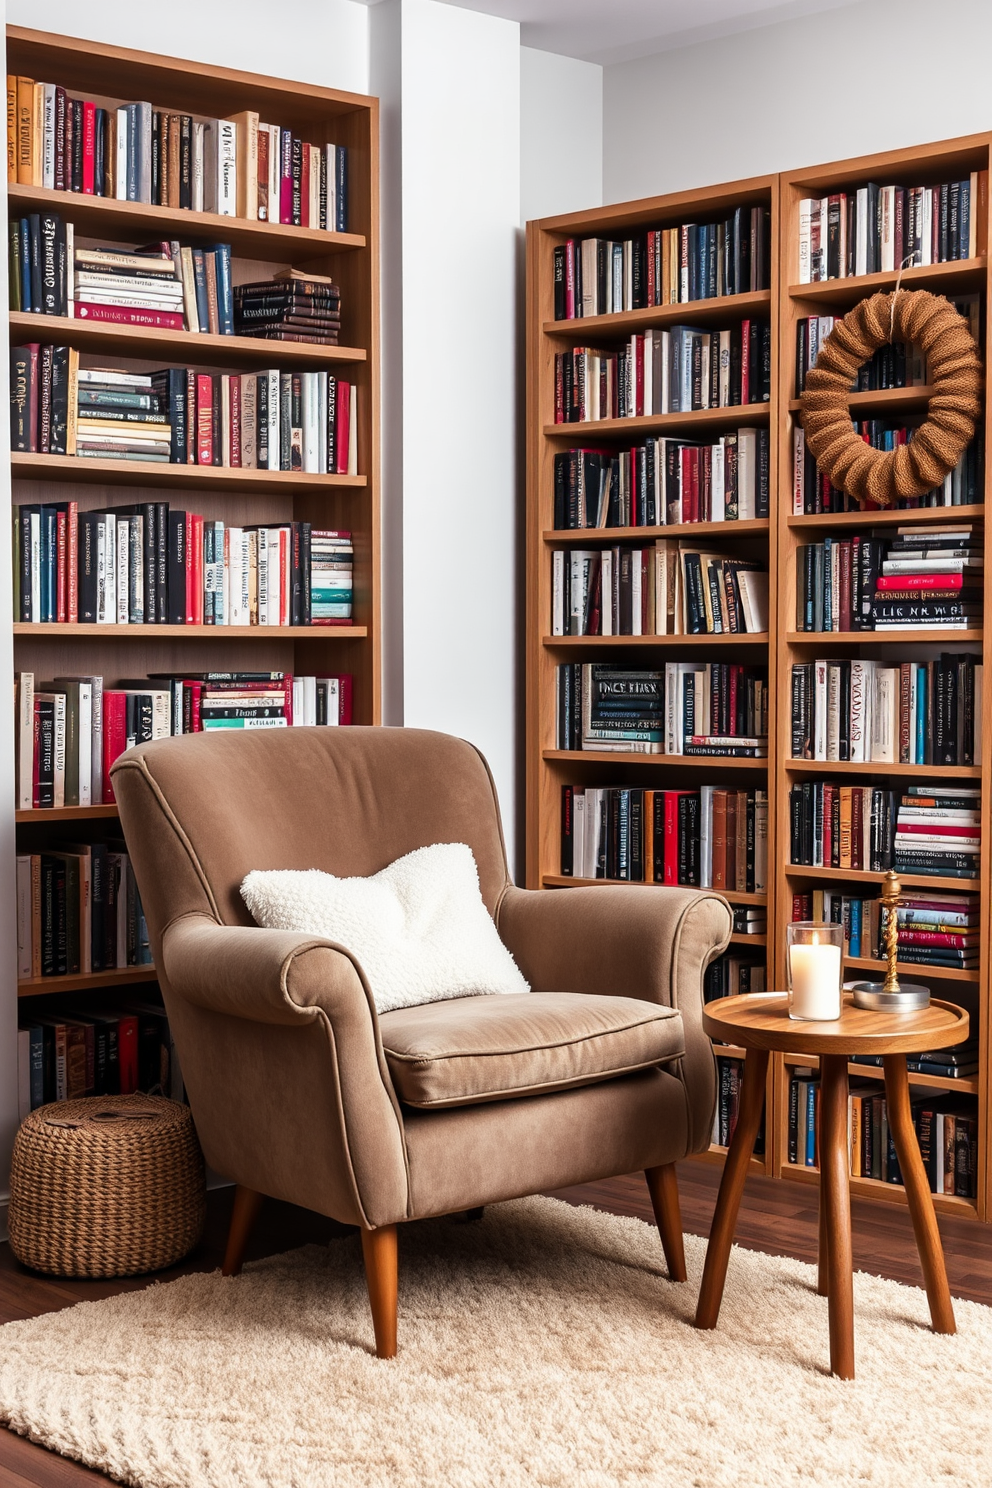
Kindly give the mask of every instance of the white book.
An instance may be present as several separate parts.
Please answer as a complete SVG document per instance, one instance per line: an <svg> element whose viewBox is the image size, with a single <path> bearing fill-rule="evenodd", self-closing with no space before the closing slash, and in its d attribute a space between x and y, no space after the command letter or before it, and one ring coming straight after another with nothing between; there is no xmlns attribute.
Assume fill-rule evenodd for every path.
<svg viewBox="0 0 992 1488"><path fill-rule="evenodd" d="M737 575L737 583L741 601L746 632L750 634L765 634L769 627L769 604L768 573L746 570L740 570Z"/></svg>
<svg viewBox="0 0 992 1488"><path fill-rule="evenodd" d="M204 153L205 125L201 122L194 122L193 129L191 158L191 210L198 212L204 211Z"/></svg>
<svg viewBox="0 0 992 1488"><path fill-rule="evenodd" d="M321 371L316 374L318 381L318 472L322 474L328 473L327 467L328 449L327 433L328 417L328 381L329 375L327 371Z"/></svg>
<svg viewBox="0 0 992 1488"><path fill-rule="evenodd" d="M557 636L565 635L565 553L561 550L554 550L552 557L552 583L551 634Z"/></svg>
<svg viewBox="0 0 992 1488"><path fill-rule="evenodd" d="M721 438L719 442L712 447L711 466L711 507L710 520L723 522L726 518L725 495L726 451L725 441Z"/></svg>
<svg viewBox="0 0 992 1488"><path fill-rule="evenodd" d="M713 816L713 786L701 786L700 791L700 887L705 888L712 888L712 838Z"/></svg>
<svg viewBox="0 0 992 1488"><path fill-rule="evenodd" d="M327 694L325 726L338 726L341 722L341 708L340 683L338 678L334 677L325 679Z"/></svg>
<svg viewBox="0 0 992 1488"><path fill-rule="evenodd" d="M679 693L679 665L675 662L665 662L665 753L673 755L681 754L681 699Z"/></svg>
<svg viewBox="0 0 992 1488"><path fill-rule="evenodd" d="M866 752L868 737L865 730L866 716L866 695L873 682L872 674L874 663L859 659L852 659L850 678L850 762L867 762L870 757Z"/></svg>
<svg viewBox="0 0 992 1488"><path fill-rule="evenodd" d="M881 260L880 267L882 272L894 272L897 267L895 263L895 245L894 236L896 201L896 186L891 185L881 187L880 192L881 220L880 249Z"/></svg>
<svg viewBox="0 0 992 1488"><path fill-rule="evenodd" d="M643 579L643 569L640 550L634 549L631 556L631 635L638 636L642 635L643 612L644 608Z"/></svg>
<svg viewBox="0 0 992 1488"><path fill-rule="evenodd" d="M593 238L580 239L579 247L582 290L580 316L587 318L600 313L597 301L598 275L597 262L597 240Z"/></svg>
<svg viewBox="0 0 992 1488"><path fill-rule="evenodd" d="M320 468L319 451L319 432L320 428L318 374L314 372L303 372L301 377L303 441L302 454L303 472L318 473Z"/></svg>
<svg viewBox="0 0 992 1488"><path fill-rule="evenodd" d="M127 625L129 621L129 582L130 523L127 518L117 518L116 523L116 606L115 617L118 624Z"/></svg>
<svg viewBox="0 0 992 1488"><path fill-rule="evenodd" d="M872 715L871 762L896 762L898 758L899 712L899 669L877 665L875 671Z"/></svg>
<svg viewBox="0 0 992 1488"><path fill-rule="evenodd" d="M40 695L54 701L54 796L53 803L55 808L64 807L65 803L66 728L66 694L60 692Z"/></svg>
<svg viewBox="0 0 992 1488"><path fill-rule="evenodd" d="M671 413L671 391L670 382L671 360L671 332L664 329L661 333L661 343L659 351L660 363L660 369L658 401L658 413Z"/></svg>
<svg viewBox="0 0 992 1488"><path fill-rule="evenodd" d="M303 683L303 721L305 726L317 726L316 676L307 676L302 679ZM297 718L294 710L294 724Z"/></svg>
<svg viewBox="0 0 992 1488"><path fill-rule="evenodd" d="M868 191L866 186L856 191L856 233L854 263L855 276L865 275L868 271Z"/></svg>
<svg viewBox="0 0 992 1488"><path fill-rule="evenodd" d="M841 664L836 662L827 662L827 715L826 738L826 761L837 762L840 757L839 751L841 720Z"/></svg>
<svg viewBox="0 0 992 1488"><path fill-rule="evenodd" d="M798 271L798 283L802 284L811 283L811 219L814 202L809 198L800 200L799 208L798 246L799 250Z"/></svg>
<svg viewBox="0 0 992 1488"><path fill-rule="evenodd" d="M756 518L757 492L757 430L753 428L739 428L738 433L738 512L739 520L747 520Z"/></svg>
<svg viewBox="0 0 992 1488"><path fill-rule="evenodd" d="M114 179L115 191L115 199L123 201L127 201L127 179L128 139L129 131L127 106L120 106L116 112L116 153Z"/></svg>
<svg viewBox="0 0 992 1488"><path fill-rule="evenodd" d="M276 627L280 624L283 590L283 573L281 559L280 527L267 528L268 564L268 624Z"/></svg>
<svg viewBox="0 0 992 1488"><path fill-rule="evenodd" d="M89 806L94 804L92 788L93 728L93 690L91 682L79 678L78 691L78 762L79 806Z"/></svg>
<svg viewBox="0 0 992 1488"><path fill-rule="evenodd" d="M585 857L585 839L586 807L585 792L575 790L573 794L572 813L573 866L573 877L582 877Z"/></svg>
<svg viewBox="0 0 992 1488"><path fill-rule="evenodd" d="M919 207L920 213L920 223L921 249L919 262L925 266L931 265L932 259L933 188L923 188L920 193Z"/></svg>
<svg viewBox="0 0 992 1488"><path fill-rule="evenodd" d="M325 148L325 161L327 182L326 203L326 216L322 225L326 230L335 231L337 220L337 147L329 144ZM278 158L278 147L276 147L276 158Z"/></svg>
<svg viewBox="0 0 992 1488"><path fill-rule="evenodd" d="M280 470L280 372L276 369L267 369L263 374L267 379L268 386L267 397L267 409L268 427L267 442L268 470Z"/></svg>
<svg viewBox="0 0 992 1488"><path fill-rule="evenodd" d="M74 263L74 227L72 223L66 221L65 226L66 248L66 263L70 265ZM67 318L74 318L74 294L70 291L66 296L65 314Z"/></svg>
<svg viewBox="0 0 992 1488"><path fill-rule="evenodd" d="M797 516L804 516L805 500L805 433L798 420L793 427L793 490L792 515Z"/></svg>
<svg viewBox="0 0 992 1488"><path fill-rule="evenodd" d="M32 974L32 924L31 855L16 856L16 898L17 976L21 979L29 979Z"/></svg>
<svg viewBox="0 0 992 1488"><path fill-rule="evenodd" d="M756 893L766 893L768 886L768 799L766 790L757 790L755 794L755 864L754 873Z"/></svg>
<svg viewBox="0 0 992 1488"><path fill-rule="evenodd" d="M259 527L254 535L256 540L256 562L257 584L256 594L257 614L257 624L261 626L270 624L269 615L269 588L270 584L269 561L268 529Z"/></svg>
<svg viewBox="0 0 992 1488"><path fill-rule="evenodd" d="M205 125L203 183L204 211L226 216L237 216L237 127L230 120L211 120Z"/></svg>
<svg viewBox="0 0 992 1488"><path fill-rule="evenodd" d="M719 401L718 407L730 407L731 347L731 332L720 330Z"/></svg>
<svg viewBox="0 0 992 1488"><path fill-rule="evenodd" d="M817 658L814 662L813 728L812 732L813 756L814 761L827 761L828 679L828 662Z"/></svg>
<svg viewBox="0 0 992 1488"><path fill-rule="evenodd" d="M35 679L32 672L21 672L18 677L17 799L18 809L33 809L34 723Z"/></svg>
<svg viewBox="0 0 992 1488"><path fill-rule="evenodd" d="M613 623L614 608L613 601L613 574L614 570L612 550L603 550L601 556L601 618L600 633L605 636L614 635Z"/></svg>
<svg viewBox="0 0 992 1488"><path fill-rule="evenodd" d="M598 867L600 843L603 791L599 788L586 789L586 814L583 857L583 870L582 877L592 879L598 877Z"/></svg>
<svg viewBox="0 0 992 1488"><path fill-rule="evenodd" d="M137 123L139 134L138 169L138 186L137 201L151 205L152 197L151 183L152 179L152 107L150 102L140 102L136 105Z"/></svg>
<svg viewBox="0 0 992 1488"><path fill-rule="evenodd" d="M43 84L44 91L43 98L42 178L41 184L44 188L53 190L55 186L55 169L56 147L55 136L56 88L55 84Z"/></svg>

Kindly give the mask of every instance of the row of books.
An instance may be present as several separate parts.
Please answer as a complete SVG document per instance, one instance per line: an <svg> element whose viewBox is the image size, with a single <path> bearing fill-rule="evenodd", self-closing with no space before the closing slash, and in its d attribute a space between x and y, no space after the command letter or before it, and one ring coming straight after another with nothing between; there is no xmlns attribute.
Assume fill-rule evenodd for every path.
<svg viewBox="0 0 992 1488"><path fill-rule="evenodd" d="M718 331L682 326L634 333L621 351L611 351L578 346L555 355L555 423L567 423L671 414L768 402L771 393L771 333L769 323L748 319L730 329Z"/></svg>
<svg viewBox="0 0 992 1488"><path fill-rule="evenodd" d="M927 369L925 359L919 348L891 341L879 349L859 369L852 386L853 392L865 392L927 385ZM795 397L804 394L807 374L816 364L820 348L839 322L833 315L800 317L796 326Z"/></svg>
<svg viewBox="0 0 992 1488"><path fill-rule="evenodd" d="M981 845L980 789L956 784L949 786L926 784L908 787L903 794L873 786L846 786L827 781L805 781L790 788L790 862L795 865L882 872L892 868L905 874L973 879L979 875Z"/></svg>
<svg viewBox="0 0 992 1488"><path fill-rule="evenodd" d="M110 804L115 800L110 774L111 765L130 747L164 737L220 729L347 725L352 722L353 677L348 673L312 677L279 672L157 674L106 685L102 675L58 677L51 681L37 681L33 672L20 672L15 677L15 784L17 809L32 810Z"/></svg>
<svg viewBox="0 0 992 1488"><path fill-rule="evenodd" d="M554 456L554 525L557 530L664 525L701 521L734 521L768 517L770 492L770 430L742 427L725 434L712 443L660 437L651 438L629 449L613 450L574 448Z"/></svg>
<svg viewBox="0 0 992 1488"><path fill-rule="evenodd" d="M911 1100L913 1122L931 1193L974 1199L977 1192L977 1160L978 1120L973 1101L956 1097L941 1097L928 1093ZM852 1177L865 1177L891 1184L902 1184L903 1180L888 1120L886 1098L875 1081L864 1082L851 1089L848 1108L850 1171ZM819 1166L820 1080L812 1071L799 1069L790 1080L787 1136L789 1164L814 1168Z"/></svg>
<svg viewBox="0 0 992 1488"><path fill-rule="evenodd" d="M43 853L17 855L16 869L18 978L31 979L83 974L95 971L150 965L152 960L145 920L131 864L123 840L98 843L55 844Z"/></svg>
<svg viewBox="0 0 992 1488"><path fill-rule="evenodd" d="M117 1006L81 1012L71 1007L22 1014L18 1031L18 1100L20 1120L42 1104L90 1096L128 1095L138 1091L182 1101L185 1097L181 1070L165 1011L159 1002L130 995Z"/></svg>
<svg viewBox="0 0 992 1488"><path fill-rule="evenodd" d="M766 757L769 715L767 669L730 663L670 662L661 670L632 670L613 663L560 664L556 670L557 696L557 748L567 750L705 756Z"/></svg>
<svg viewBox="0 0 992 1488"><path fill-rule="evenodd" d="M933 186L880 185L871 181L853 190L799 201L799 284L899 270L902 265L919 266L972 258L984 251L988 190L988 172L972 172L968 178Z"/></svg>
<svg viewBox="0 0 992 1488"><path fill-rule="evenodd" d="M344 146L311 144L279 126L261 123L257 111L244 111L230 118L200 121L188 114L157 109L145 101L107 107L68 95L63 86L7 74L8 179L24 185L209 213L342 232L347 231L347 150Z"/></svg>
<svg viewBox="0 0 992 1488"><path fill-rule="evenodd" d="M767 853L768 798L765 790L736 791L705 787L694 790L650 790L622 787L580 789L564 784L561 807L561 874L577 878L648 882L716 889L727 892L767 892Z"/></svg>
<svg viewBox="0 0 992 1488"><path fill-rule="evenodd" d="M340 291L332 279L288 268L268 280L233 285L230 244L202 247L164 241L134 248L74 247L74 227L55 214L34 214L9 222L9 294L10 310L217 335L248 335L254 338L336 345L340 334Z"/></svg>
<svg viewBox="0 0 992 1488"><path fill-rule="evenodd" d="M798 422L793 426L792 512L794 516L878 509L869 501L856 498L834 488L826 475L820 472L812 455L807 449L804 430ZM899 499L895 508L909 511L920 508L949 507L979 503L984 500L984 466L983 441L979 432L966 449L953 470L949 472L940 485L921 495ZM882 419L856 421L854 425L869 446L884 451L895 450L911 440L915 429L902 425L893 425Z"/></svg>
<svg viewBox="0 0 992 1488"><path fill-rule="evenodd" d="M730 1057L716 1054L717 1095L711 1140L713 1144L722 1147L729 1147L736 1129L740 1105L740 1098L744 1076L744 1061L738 1057ZM763 1156L765 1149L765 1115L763 1112L753 1149L754 1156Z"/></svg>
<svg viewBox="0 0 992 1488"><path fill-rule="evenodd" d="M643 308L768 289L770 217L767 207L741 205L725 220L712 223L691 223L651 230L616 242L600 238L570 239L554 249L554 319L558 320L624 312Z"/></svg>
<svg viewBox="0 0 992 1488"><path fill-rule="evenodd" d="M11 349L11 446L12 450L93 458L351 475L358 471L358 410L355 386L327 372L267 370L256 374L209 374L193 368L170 368L148 374L79 366L79 353L74 348L34 344Z"/></svg>
<svg viewBox="0 0 992 1488"><path fill-rule="evenodd" d="M758 561L702 551L671 539L657 539L653 547L556 550L552 555L552 598L551 631L553 635L626 635L767 633L768 624L768 574Z"/></svg>
<svg viewBox="0 0 992 1488"><path fill-rule="evenodd" d="M296 522L270 526L236 527L158 502L100 510L79 510L75 502L14 506L14 619L26 623L327 626L350 624L353 605L353 545L350 531L313 529L310 523Z"/></svg>
<svg viewBox="0 0 992 1488"><path fill-rule="evenodd" d="M881 529L848 538L826 538L823 542L800 546L796 558L797 630L809 632L874 631L929 627L964 629L981 624L984 563L981 534L969 525L941 527L899 526L892 534Z"/></svg>
<svg viewBox="0 0 992 1488"><path fill-rule="evenodd" d="M703 977L703 998L706 1003L725 997L763 993L766 989L766 968L764 956L758 958L753 954L743 954L732 950L722 954L707 967Z"/></svg>
<svg viewBox="0 0 992 1488"><path fill-rule="evenodd" d="M821 659L808 663L793 663L791 671L792 759L969 766L981 763L982 662L971 653L943 653L928 661L891 664L861 659Z"/></svg>
<svg viewBox="0 0 992 1488"><path fill-rule="evenodd" d="M903 893L897 911L899 961L959 969L977 969L979 962L980 922L980 896L915 890ZM885 937L889 913L878 898L865 899L820 889L792 896L792 921L818 921L843 925L847 955L860 958L885 959ZM956 1064L952 1071L956 1076L964 1071Z"/></svg>

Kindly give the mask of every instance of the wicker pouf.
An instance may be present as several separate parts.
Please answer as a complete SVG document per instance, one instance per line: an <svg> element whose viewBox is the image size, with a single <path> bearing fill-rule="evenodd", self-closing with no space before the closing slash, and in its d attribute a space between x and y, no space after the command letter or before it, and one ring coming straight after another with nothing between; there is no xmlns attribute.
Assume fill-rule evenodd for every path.
<svg viewBox="0 0 992 1488"><path fill-rule="evenodd" d="M133 1095L64 1101L37 1108L23 1122L15 1138L11 1172L8 1226L11 1249L20 1262L41 1272L69 1277L117 1277L149 1272L177 1262L191 1250L202 1234L205 1214L205 1178L203 1161L189 1107L161 1097Z"/></svg>

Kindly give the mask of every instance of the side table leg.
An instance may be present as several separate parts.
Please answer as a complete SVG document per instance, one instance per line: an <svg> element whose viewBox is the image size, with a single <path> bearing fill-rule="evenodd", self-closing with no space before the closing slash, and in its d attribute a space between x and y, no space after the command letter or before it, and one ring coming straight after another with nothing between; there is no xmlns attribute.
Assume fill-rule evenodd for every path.
<svg viewBox="0 0 992 1488"><path fill-rule="evenodd" d="M888 1119L905 1187L928 1298L933 1328L938 1333L955 1334L956 1327L935 1211L912 1120L905 1055L885 1055L884 1060L885 1086Z"/></svg>
<svg viewBox="0 0 992 1488"><path fill-rule="evenodd" d="M829 1267L826 1226L826 1207L821 1186L819 1191L818 1210L818 1268L817 1291L819 1296L827 1296L829 1291Z"/></svg>
<svg viewBox="0 0 992 1488"><path fill-rule="evenodd" d="M826 1237L831 1372L843 1379L854 1379L853 1280L848 1139L848 1087L847 1056L821 1054L820 1155L820 1201Z"/></svg>
<svg viewBox="0 0 992 1488"><path fill-rule="evenodd" d="M726 1159L713 1218L694 1325L701 1329L715 1328L718 1318L737 1216L764 1104L769 1051L751 1048L746 1055L738 1121Z"/></svg>

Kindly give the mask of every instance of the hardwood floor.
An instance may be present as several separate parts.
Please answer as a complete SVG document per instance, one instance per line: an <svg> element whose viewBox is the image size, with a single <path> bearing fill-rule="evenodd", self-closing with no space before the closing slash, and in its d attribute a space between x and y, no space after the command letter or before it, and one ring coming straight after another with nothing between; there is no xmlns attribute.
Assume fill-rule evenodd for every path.
<svg viewBox="0 0 992 1488"><path fill-rule="evenodd" d="M749 1176L734 1238L748 1248L814 1262L817 1258L816 1190L808 1186ZM900 1207L855 1199L852 1205L855 1268L914 1285L922 1283L909 1214ZM147 1286L149 1278L104 1282L50 1280L28 1272L15 1261L8 1245L0 1245L0 1323ZM111 1480L0 1429L0 1488L83 1488ZM940 1224L952 1294L992 1305L992 1230L971 1220L941 1217ZM312 1242L323 1242L342 1232L342 1226L293 1206L268 1201L246 1253L249 1260ZM636 1216L653 1224L650 1198L643 1177L639 1174L560 1191L555 1196L573 1203L586 1203L613 1213ZM687 1232L707 1236L721 1170L708 1164L689 1162L678 1165L683 1225ZM233 1188L210 1194L205 1240L187 1262L153 1278L162 1281L189 1272L216 1269L222 1261Z"/></svg>

